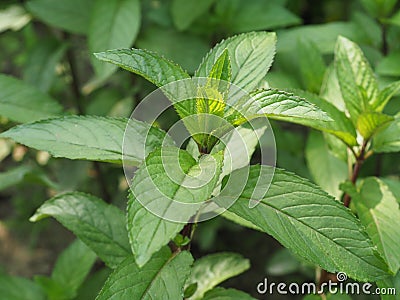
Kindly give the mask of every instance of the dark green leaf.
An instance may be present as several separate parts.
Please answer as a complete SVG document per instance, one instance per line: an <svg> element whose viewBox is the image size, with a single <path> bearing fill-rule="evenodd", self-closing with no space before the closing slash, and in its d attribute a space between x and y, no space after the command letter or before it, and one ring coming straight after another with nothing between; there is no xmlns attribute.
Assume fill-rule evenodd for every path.
<svg viewBox="0 0 400 300"><path fill-rule="evenodd" d="M142 266L150 259L152 255L171 240L184 226L191 216L195 215L205 201L209 199L221 172L223 157L222 153L203 156L198 162L186 151L170 147L164 147L149 154L144 163L136 173L132 183L132 192L129 197L127 212L127 225L131 246L138 265Z"/></svg>
<svg viewBox="0 0 400 300"><path fill-rule="evenodd" d="M171 13L174 23L178 30L184 30L188 28L192 23L195 20L208 10L215 0L205 0L201 1L193 0L173 0L171 4Z"/></svg>
<svg viewBox="0 0 400 300"><path fill-rule="evenodd" d="M12 300L21 300L25 299L36 300L45 300L46 298L42 290L38 285L31 281L27 279L19 277L13 277L2 274L0 274L0 294L3 299Z"/></svg>
<svg viewBox="0 0 400 300"><path fill-rule="evenodd" d="M81 159L103 161L120 163L123 161L132 165L138 165L145 157L149 152L162 145L165 137L165 145L173 145L173 141L161 130L143 122L131 119L90 116L70 116L59 118L46 120L28 124L19 125L1 134L1 137L11 138L20 143L39 150L47 151L55 157L63 157L71 159ZM124 137L125 129L128 133L124 142Z"/></svg>
<svg viewBox="0 0 400 300"><path fill-rule="evenodd" d="M252 166L245 187L238 198L238 187L249 170L243 169L237 170L230 175L231 179L219 196L214 200L223 207L227 200L230 204L233 199L238 199L228 210L253 223L298 255L314 263L331 272L345 272L354 279L363 281L379 279L387 275L387 266L377 252L359 222L349 210L333 198L308 181L288 172L276 168L273 179L267 193L263 184L255 187L261 172L264 174L272 171L268 166ZM249 208L249 200L262 199L254 208Z"/></svg>
<svg viewBox="0 0 400 300"><path fill-rule="evenodd" d="M205 256L195 261L190 276L187 281L187 286L193 283L197 283L197 289L193 296L189 298L194 300L201 299L205 293L220 283L245 271L250 267L249 261L238 254L225 252L227 253L218 253Z"/></svg>
<svg viewBox="0 0 400 300"><path fill-rule="evenodd" d="M88 31L88 45L91 53L96 52L110 50L108 49L126 48L132 46L140 27L141 15L139 0L116 0L112 1L106 0L96 0L94 5L89 28ZM115 66L105 64L93 59L92 62L94 66L96 75L98 78L105 79L116 70Z"/></svg>
<svg viewBox="0 0 400 300"><path fill-rule="evenodd" d="M96 300L115 299L123 300L142 299L150 300L151 299L183 299L183 285L190 272L190 267L193 261L189 252L183 251L172 255L168 249L164 248L157 253L153 257L146 265L141 268L137 266L133 257L129 257L121 263L108 279Z"/></svg>
<svg viewBox="0 0 400 300"><path fill-rule="evenodd" d="M17 122L29 122L54 116L60 115L62 111L61 105L55 100L32 86L12 77L0 74L0 115Z"/></svg>
<svg viewBox="0 0 400 300"><path fill-rule="evenodd" d="M233 289L215 288L206 293L202 299L203 300L254 300L256 299L250 296L250 295L238 290Z"/></svg>
<svg viewBox="0 0 400 300"><path fill-rule="evenodd" d="M90 195L76 192L59 195L45 202L29 220L35 222L47 217L51 216L55 218L67 228L70 230L101 258L109 267L114 268L130 254L130 250L123 212L116 207L107 204L102 200Z"/></svg>
<svg viewBox="0 0 400 300"><path fill-rule="evenodd" d="M73 33L86 34L89 26L90 17L92 12L94 1L92 0L59 0L55 1L51 0L32 0L27 2L27 9L35 16L47 24L60 28Z"/></svg>
<svg viewBox="0 0 400 300"><path fill-rule="evenodd" d="M54 267L51 278L58 283L64 288L68 290L75 295L78 289L81 285L90 271L96 259L96 254L90 249L82 242L78 238L65 250L61 254L58 258Z"/></svg>

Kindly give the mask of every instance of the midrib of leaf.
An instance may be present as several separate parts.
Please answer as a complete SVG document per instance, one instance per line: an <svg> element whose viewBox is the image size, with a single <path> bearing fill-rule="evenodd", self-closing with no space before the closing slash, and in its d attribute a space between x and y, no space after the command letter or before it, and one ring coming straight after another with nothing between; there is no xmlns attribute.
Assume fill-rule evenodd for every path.
<svg viewBox="0 0 400 300"><path fill-rule="evenodd" d="M359 259L361 259L369 265L372 265L363 258L365 257L360 257L355 254L347 248L337 243L336 240L330 238L323 233L319 231L321 228L317 230L303 222L301 219L308 218L316 218L314 217L305 217L300 219L292 216L284 211L284 209L280 209L276 207L271 204L260 201L259 205L263 205L272 208L276 214L281 220L281 215L287 216L290 221L293 225L293 221L297 222L308 228L331 241L341 248L345 249L349 253ZM280 197L283 195L288 195L288 193L284 192L286 193L279 194L272 196L268 197L268 200L272 199L276 197ZM313 195L312 193L301 191L303 192L290 192L290 194L302 194ZM299 204L301 205L290 206L290 208L295 207L302 206L319 205L317 204ZM242 198L248 201L252 200L251 198L241 195L238 201L241 201ZM327 203L323 205L328 205L332 207L337 208L337 206L331 205ZM356 230L347 228L345 229L348 230L358 232L360 232ZM348 219L341 216L339 217L348 221ZM288 233L287 237L290 237L292 233ZM333 217L337 218L340 216L334 215ZM269 225L270 230L275 232ZM223 197L230 197L235 198L230 196L225 196ZM281 226L286 229L286 226ZM304 236L298 235L302 238ZM297 226L294 227L297 228Z"/></svg>
<svg viewBox="0 0 400 300"><path fill-rule="evenodd" d="M150 290L154 283L156 278L160 275L165 266L173 260L180 252L175 252L177 253L173 253L171 257L167 260L166 261L157 272L154 276L150 283L146 288L141 298L139 299L144 299L144 297L149 290Z"/></svg>
<svg viewBox="0 0 400 300"><path fill-rule="evenodd" d="M248 60L255 50L254 49L253 40L251 40L251 44L252 48L249 52L247 56L243 62L242 65L244 65L246 64ZM240 42L235 49L235 55L236 57L236 52L239 47L240 44L245 42L247 40L244 40L240 41ZM236 72L236 75L232 78L232 82L235 81L239 73L240 72ZM239 85L240 82L236 82L235 85Z"/></svg>

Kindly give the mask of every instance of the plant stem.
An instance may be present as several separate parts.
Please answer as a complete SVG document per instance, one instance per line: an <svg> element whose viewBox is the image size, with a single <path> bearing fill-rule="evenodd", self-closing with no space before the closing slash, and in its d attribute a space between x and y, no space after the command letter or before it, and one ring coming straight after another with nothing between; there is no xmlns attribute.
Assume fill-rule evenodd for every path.
<svg viewBox="0 0 400 300"><path fill-rule="evenodd" d="M81 115L85 113L85 110L81 100L82 100L83 96L81 92L79 76L77 69L77 66L73 50L70 46L66 53L66 57L69 65L72 79L71 84L71 89L74 95L76 108ZM101 190L102 198L108 203L112 203L112 198L110 193L107 188L106 181L99 162L93 162L93 165L96 172L96 177L98 181L98 184ZM66 39L70 39L70 35L66 33L65 36Z"/></svg>
<svg viewBox="0 0 400 300"><path fill-rule="evenodd" d="M360 152L356 157L356 161L354 165L352 170L352 174L350 180L353 184L355 184L359 175L360 169L363 164L365 160L365 153L368 141L364 141L361 147ZM351 199L350 195L346 193L344 196L343 201L344 206L349 207L351 200Z"/></svg>

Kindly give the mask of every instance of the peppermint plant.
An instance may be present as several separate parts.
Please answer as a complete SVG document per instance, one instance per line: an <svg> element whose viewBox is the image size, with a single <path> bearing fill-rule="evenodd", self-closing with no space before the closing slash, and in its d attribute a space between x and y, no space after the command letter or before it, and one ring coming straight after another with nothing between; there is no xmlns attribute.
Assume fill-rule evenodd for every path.
<svg viewBox="0 0 400 300"><path fill-rule="evenodd" d="M400 266L400 217L398 192L392 190L388 181L376 177L358 178L363 162L375 153L400 151L399 115L389 116L383 112L387 103L400 88L400 81L381 88L368 62L358 46L344 37L338 37L333 68L327 80L337 100L329 101L322 96L298 90L284 91L268 88L265 78L275 56L276 34L269 32L252 32L231 37L217 44L203 59L193 77L176 64L152 52L141 49L119 49L94 54L100 61L113 64L141 76L161 89L171 102L189 133L189 143L184 147L176 144L171 136L156 125L139 120L85 115L54 117L16 126L0 135L30 147L49 152L53 157L98 161L138 167L130 183L126 212L94 196L78 192L60 194L45 202L29 220L35 222L51 216L74 233L78 239L60 258L52 275L36 281L46 291L57 285L63 287L59 293L70 299L82 281L78 278L67 295L61 268L69 269L68 261L79 261L80 274L87 274L96 256L112 270L96 299L255 299L242 291L217 287L221 282L248 269L249 261L240 255L228 252L212 254L195 260L190 251L190 246L202 213L207 209L216 215L270 235L295 254L322 270L319 279L320 285L328 273L344 272L353 280L374 282L383 287L393 286ZM251 132L263 132L265 125L258 127L251 122L262 117L302 125L321 132L345 152L349 168L349 178L340 185L343 195L333 193L317 180L318 185L293 173L268 165L248 165L258 142L258 134L242 135L249 127ZM238 132L245 145L233 160L223 141L233 131ZM320 151L320 135L310 145L308 151ZM194 96L176 100L189 89L195 92ZM324 174L325 165L319 165L320 172Z"/></svg>

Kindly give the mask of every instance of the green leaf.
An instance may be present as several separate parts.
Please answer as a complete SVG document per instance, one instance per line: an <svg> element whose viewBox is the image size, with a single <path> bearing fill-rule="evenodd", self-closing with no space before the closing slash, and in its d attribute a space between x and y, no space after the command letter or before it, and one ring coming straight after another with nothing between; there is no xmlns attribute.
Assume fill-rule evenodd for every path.
<svg viewBox="0 0 400 300"><path fill-rule="evenodd" d="M222 206L227 202L231 203L232 199L238 199L228 210L251 222L275 238L284 246L305 259L320 266L330 272L344 271L352 278L362 281L374 281L387 275L387 266L376 251L370 240L359 222L343 204L337 201L307 180L285 171L279 169L275 169L273 180L267 192L263 185L255 187L259 178L260 173L271 173L271 167L263 166L251 166L247 182L242 192L238 194L237 187L247 174L248 170L244 169L237 170L230 175L231 179L219 196L214 199L216 203ZM261 199L258 205L253 208L249 208L249 200Z"/></svg>
<svg viewBox="0 0 400 300"><path fill-rule="evenodd" d="M342 193L339 187L340 183L346 180L348 171L347 164L335 156L330 152L322 134L315 132L311 132L308 138L305 153L308 167L315 182L324 190L339 200ZM325 166L322 169L321 166Z"/></svg>
<svg viewBox="0 0 400 300"><path fill-rule="evenodd" d="M400 81L396 81L388 85L382 90L380 91L378 96L375 101L371 102L372 109L378 112L382 112L386 105L389 102L393 96L397 94L400 90Z"/></svg>
<svg viewBox="0 0 400 300"><path fill-rule="evenodd" d="M298 44L298 60L300 72L301 79L303 83L307 90L314 93L319 94L326 69L326 66L321 53L317 47L312 40L305 39L299 39Z"/></svg>
<svg viewBox="0 0 400 300"><path fill-rule="evenodd" d="M116 65L131 72L139 75L159 87L178 80L190 78L190 77L181 67L170 61L150 51L138 49L123 49L121 50L111 50L104 52L94 54L99 60L111 63Z"/></svg>
<svg viewBox="0 0 400 300"><path fill-rule="evenodd" d="M209 49L209 45L203 37L185 32L178 32L171 27L153 26L148 27L144 30L143 30L135 43L136 47L153 51L166 58L175 62L181 66L191 74L193 74L203 56L206 54Z"/></svg>
<svg viewBox="0 0 400 300"><path fill-rule="evenodd" d="M376 152L396 152L400 151L400 116L396 116L395 120L386 128L379 132L374 136L373 143L373 150Z"/></svg>
<svg viewBox="0 0 400 300"><path fill-rule="evenodd" d="M323 98L311 93L296 89L293 89L288 91L296 95L305 99L309 102L313 104L328 114L330 118L334 120L334 122L325 123L321 124L319 129L325 132L332 134L337 137L349 146L353 146L357 145L356 136L356 132L353 124L347 117L344 112L340 111L336 106L327 101Z"/></svg>
<svg viewBox="0 0 400 300"><path fill-rule="evenodd" d="M399 205L394 196L386 184L377 178L371 177L364 180L359 188L359 192L356 197L352 197L359 218L366 228L367 232L378 249L387 262L392 273L396 274L400 266L400 252L397 250L400 249L400 214Z"/></svg>
<svg viewBox="0 0 400 300"><path fill-rule="evenodd" d="M186 150L169 147L164 147L149 154L144 163L136 173L132 183L132 192L129 196L127 211L127 226L132 250L137 264L141 267L150 259L153 254L166 244L183 228L185 224L201 207L204 202L209 199L221 172L223 156L221 153L201 157L198 163Z"/></svg>
<svg viewBox="0 0 400 300"><path fill-rule="evenodd" d="M76 296L76 292L83 282L90 271L96 259L96 254L90 249L82 242L78 238L65 250L61 254L58 258L52 273L51 278L58 283L64 288L68 290Z"/></svg>
<svg viewBox="0 0 400 300"><path fill-rule="evenodd" d="M333 53L338 35L342 35L352 40L359 42L364 41L365 37L361 33L358 27L353 22L329 22L325 24L311 25L305 25L283 30L279 34L278 44L277 47L279 52L284 52L297 51L297 43L299 39L303 39L305 37L316 45L323 54Z"/></svg>
<svg viewBox="0 0 400 300"><path fill-rule="evenodd" d="M351 41L339 35L336 46L335 53L335 66L340 87L342 95L353 122L357 120L359 114L364 111L368 110L369 104L373 102L378 95L378 85L374 74L367 60L358 45Z"/></svg>
<svg viewBox="0 0 400 300"><path fill-rule="evenodd" d="M381 75L388 76L400 76L400 51L396 52L392 52L381 60L376 67L376 72ZM399 16L400 17L400 13ZM400 18L399 19L400 22Z"/></svg>
<svg viewBox="0 0 400 300"><path fill-rule="evenodd" d="M173 0L170 7L172 17L174 24L178 30L184 30L188 28L193 22L195 20L207 11L211 6L215 0L205 0L201 1L193 0Z"/></svg>
<svg viewBox="0 0 400 300"><path fill-rule="evenodd" d="M357 121L357 129L360 133L366 140L370 138L377 132L394 120L394 118L388 115L382 113L374 112L364 112L359 115Z"/></svg>
<svg viewBox="0 0 400 300"><path fill-rule="evenodd" d="M238 290L232 289L226 289L218 287L207 292L202 299L203 300L254 300L256 299L250 296L250 295Z"/></svg>
<svg viewBox="0 0 400 300"><path fill-rule="evenodd" d="M194 300L201 299L205 293L215 287L220 283L245 271L250 267L249 260L242 257L240 254L226 252L222 253L211 254L196 260L192 268L191 274L186 283L187 286L193 283L197 283L197 289L193 296L189 298Z"/></svg>
<svg viewBox="0 0 400 300"><path fill-rule="evenodd" d="M313 104L304 99L287 92L273 89L262 89L251 93L250 96L243 99L234 104L232 109L226 113L228 121L235 125L240 124L249 119L263 115L269 118L279 120L295 123L319 129L326 127L325 123L330 123L332 120L329 115ZM245 118L241 117L243 114Z"/></svg>
<svg viewBox="0 0 400 300"><path fill-rule="evenodd" d="M21 29L31 21L31 17L29 13L25 11L25 9L21 6L23 5L8 5L10 6L4 8L4 9L0 10L0 33L9 30L17 31Z"/></svg>
<svg viewBox="0 0 400 300"><path fill-rule="evenodd" d="M382 280L377 282L377 286L381 289L385 289L386 293L385 295L381 294L380 296L382 300L400 300L400 295L398 291L400 290L400 270L396 275L392 277L388 277Z"/></svg>
<svg viewBox="0 0 400 300"><path fill-rule="evenodd" d="M43 92L47 92L50 88L56 78L56 74L55 73L57 65L63 56L67 48L67 44L62 44L52 39L42 39L38 41L38 42L29 54L27 63L24 69L24 81L37 87Z"/></svg>
<svg viewBox="0 0 400 300"><path fill-rule="evenodd" d="M38 285L31 281L27 279L19 277L14 277L3 274L0 274L0 294L3 299L12 300L20 300L24 299L37 300L45 300L46 298L42 290Z"/></svg>
<svg viewBox="0 0 400 300"><path fill-rule="evenodd" d="M293 273L300 270L301 263L288 249L284 248L274 252L268 260L267 265L265 269L268 275L277 276L285 276Z"/></svg>
<svg viewBox="0 0 400 300"><path fill-rule="evenodd" d="M25 83L15 78L1 74L0 75L0 115L17 122L29 122L54 116L60 115L62 112L62 107L58 102L32 86Z"/></svg>
<svg viewBox="0 0 400 300"><path fill-rule="evenodd" d="M23 165L18 167L17 167L8 171L0 173L0 191L17 184L21 182L25 177L26 175L32 171L32 167L31 167L27 165Z"/></svg>
<svg viewBox="0 0 400 300"><path fill-rule="evenodd" d="M173 145L173 141L161 130L143 122L133 119L90 116L67 116L67 117L45 120L33 123L20 125L13 128L1 134L1 137L11 138L16 141L27 146L40 150L47 151L55 157L63 157L71 159L81 159L121 163L123 159L127 163L134 165L138 165L145 157L149 152L162 145L165 137L165 145ZM128 134L123 137L126 129Z"/></svg>
<svg viewBox="0 0 400 300"><path fill-rule="evenodd" d="M35 16L47 24L73 33L82 34L86 34L89 26L89 22L93 7L94 1L92 0L60 0L56 1L50 0L32 0L27 2L26 6L29 11Z"/></svg>
<svg viewBox="0 0 400 300"><path fill-rule="evenodd" d="M123 212L114 206L107 204L102 200L90 195L76 192L72 192L59 195L45 202L29 220L35 222L47 217L52 216L53 217L71 231L99 256L109 267L114 268L131 253L130 250Z"/></svg>
<svg viewBox="0 0 400 300"><path fill-rule="evenodd" d="M109 277L96 300L115 299L123 300L140 299L146 300L155 299L183 299L183 285L190 272L190 267L193 261L189 252L185 251L173 254L172 258L169 249L163 248L144 266L140 268L136 265L133 257L129 257L120 264Z"/></svg>
<svg viewBox="0 0 400 300"><path fill-rule="evenodd" d="M228 50L226 49L225 49L216 61L207 77L212 79L221 80L229 82L231 81L232 72L231 68L231 64Z"/></svg>
<svg viewBox="0 0 400 300"><path fill-rule="evenodd" d="M374 17L379 18L384 17L390 14L395 6L397 1L398 0L360 0L366 10Z"/></svg>
<svg viewBox="0 0 400 300"><path fill-rule="evenodd" d="M99 293L105 282L109 276L111 272L112 271L108 268L104 268L100 270L89 276L89 277L80 288L78 292L78 296L73 300L82 300L95 299L96 297Z"/></svg>
<svg viewBox="0 0 400 300"><path fill-rule="evenodd" d="M320 93L321 97L335 106L340 112L345 112L346 108L341 92L334 64L332 63L327 69L325 74Z"/></svg>
<svg viewBox="0 0 400 300"><path fill-rule="evenodd" d="M287 9L283 7L282 3L276 3L276 1L253 0L250 6L245 0L234 1L230 0L225 1L219 0L216 4L215 9L217 16L223 24L224 28L230 32L235 33L271 29L299 24L301 23L301 19Z"/></svg>
<svg viewBox="0 0 400 300"><path fill-rule="evenodd" d="M88 31L88 44L90 53L119 48L126 48L132 45L139 31L141 19L140 0L116 0L112 1L106 0L96 0L93 8L93 12L91 16L90 25ZM101 63L93 58L92 63L95 69L96 77L104 79L113 73L116 69L114 66Z"/></svg>
<svg viewBox="0 0 400 300"><path fill-rule="evenodd" d="M251 32L231 37L219 43L206 55L195 74L198 77L207 77L220 55L227 49L229 53L232 71L232 75L231 82L241 88L248 92L257 87L260 82L266 75L272 63L275 52L276 37L275 33L261 32Z"/></svg>
<svg viewBox="0 0 400 300"><path fill-rule="evenodd" d="M37 275L34 277L35 283L36 283L40 286L45 293L47 297L46 299L51 300L66 300L73 299L75 295L73 291L69 290L53 279L46 276L41 275Z"/></svg>

